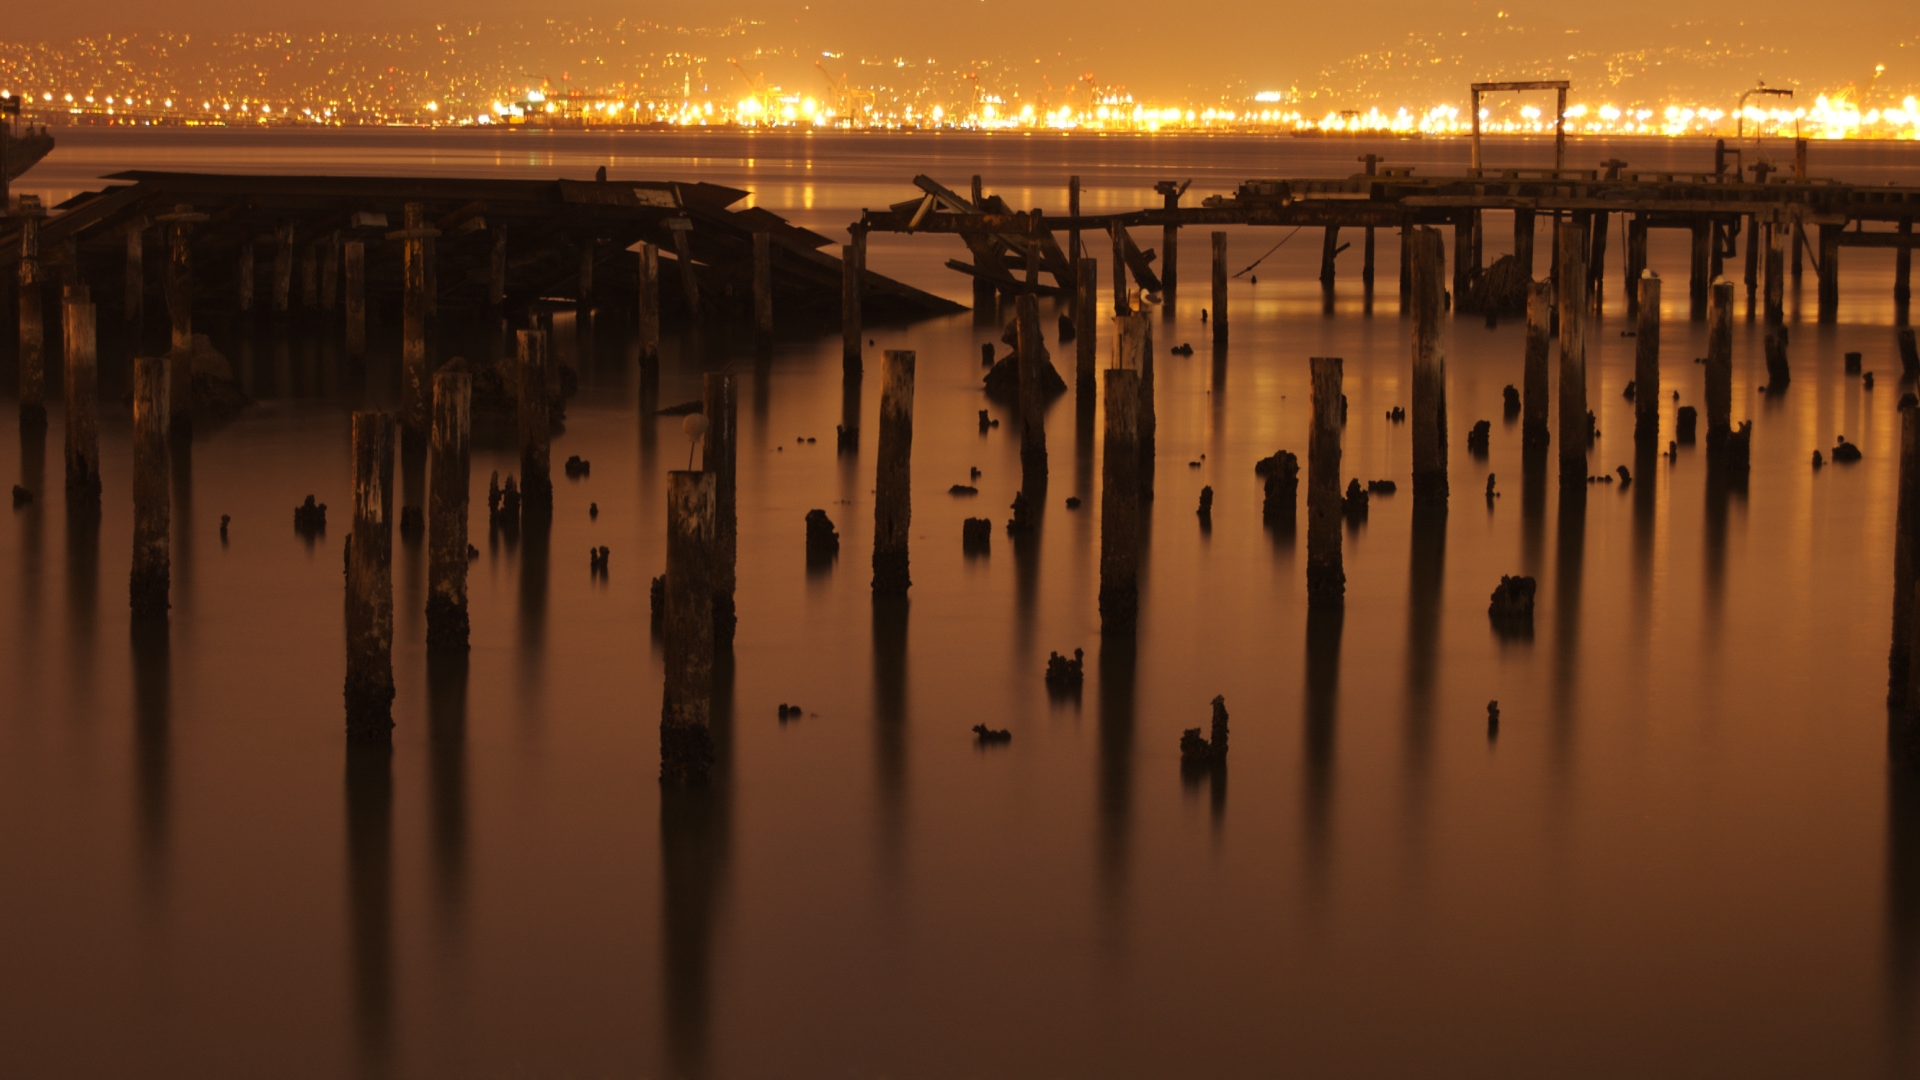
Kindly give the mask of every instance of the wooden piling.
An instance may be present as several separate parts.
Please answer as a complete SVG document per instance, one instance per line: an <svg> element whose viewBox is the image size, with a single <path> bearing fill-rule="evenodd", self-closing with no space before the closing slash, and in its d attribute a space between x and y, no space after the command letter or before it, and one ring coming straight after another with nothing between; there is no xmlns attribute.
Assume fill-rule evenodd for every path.
<svg viewBox="0 0 1920 1080"><path fill-rule="evenodd" d="M276 225L273 273L272 311L276 314L285 314L289 309L292 277L294 222L289 221Z"/></svg>
<svg viewBox="0 0 1920 1080"><path fill-rule="evenodd" d="M492 245L487 300L489 308L496 311L504 305L507 286L507 234L504 228L496 226L491 231ZM654 311L657 315L657 248L651 244L644 244L643 251L652 253L654 262L650 264L643 263L643 269L651 269L653 273L642 278L642 310L645 311L645 292L650 281L654 290Z"/></svg>
<svg viewBox="0 0 1920 1080"><path fill-rule="evenodd" d="M773 330L773 303L771 273L771 234L765 231L757 231L752 234L752 278L754 325L757 343L763 348L771 344Z"/></svg>
<svg viewBox="0 0 1920 1080"><path fill-rule="evenodd" d="M1312 357L1310 363L1312 391L1308 457L1308 528L1307 589L1310 609L1342 608L1344 604L1344 575L1341 544L1341 449L1343 361L1336 357Z"/></svg>
<svg viewBox="0 0 1920 1080"><path fill-rule="evenodd" d="M1319 276L1319 281L1324 292L1333 292L1336 284L1336 261L1338 249L1339 225L1328 225L1323 230L1323 244Z"/></svg>
<svg viewBox="0 0 1920 1080"><path fill-rule="evenodd" d="M345 266L344 273L346 326L345 335L345 348L347 356L355 359L364 357L366 350L365 267L363 241L351 240L344 244Z"/></svg>
<svg viewBox="0 0 1920 1080"><path fill-rule="evenodd" d="M1749 214L1742 220L1747 238L1745 249L1744 283L1750 312L1759 290L1762 250L1766 246L1762 236L1759 215Z"/></svg>
<svg viewBox="0 0 1920 1080"><path fill-rule="evenodd" d="M852 233L852 243L842 247L842 311L843 377L859 375L863 370L863 341L862 286L861 275L865 264L866 232L855 228Z"/></svg>
<svg viewBox="0 0 1920 1080"><path fill-rule="evenodd" d="M1765 264L1765 289L1763 301L1763 341L1769 392L1786 389L1791 379L1787 328L1784 321L1784 283L1782 269L1786 232L1784 228L1770 225Z"/></svg>
<svg viewBox="0 0 1920 1080"><path fill-rule="evenodd" d="M1406 302L1411 292L1411 240L1413 225L1409 223L1403 223L1400 228L1400 252L1398 278L1399 295L1404 311Z"/></svg>
<svg viewBox="0 0 1920 1080"><path fill-rule="evenodd" d="M1709 454L1715 456L1723 447L1731 430L1730 417L1731 401L1733 282L1722 278L1712 284L1709 312L1709 332L1705 374L1705 393L1707 416L1707 434Z"/></svg>
<svg viewBox="0 0 1920 1080"><path fill-rule="evenodd" d="M1097 259L1083 258L1077 262L1075 332L1076 360L1075 376L1076 391L1079 398L1091 401L1096 391L1096 366L1097 325L1102 321L1098 314L1098 282Z"/></svg>
<svg viewBox="0 0 1920 1080"><path fill-rule="evenodd" d="M167 300L171 323L171 334L169 407L171 411L169 431L182 436L192 429L192 309L194 296L191 239L194 220L204 220L205 215L194 214L188 206L179 206L171 216L171 244L167 291Z"/></svg>
<svg viewBox="0 0 1920 1080"><path fill-rule="evenodd" d="M44 350L43 299L39 253L38 218L34 216L21 217L21 253L18 265L18 365L19 413L22 424L36 425L45 423L44 390L45 365Z"/></svg>
<svg viewBox="0 0 1920 1080"><path fill-rule="evenodd" d="M1591 232L1588 244L1589 254L1589 310L1594 319L1600 317L1604 309L1604 284L1609 221L1610 215L1603 211L1596 211L1591 217Z"/></svg>
<svg viewBox="0 0 1920 1080"><path fill-rule="evenodd" d="M715 478L707 472L676 470L669 472L665 593L662 621L664 672L660 740L662 785L684 786L705 784L715 760L710 726L715 652L713 626L713 577L715 530Z"/></svg>
<svg viewBox="0 0 1920 1080"><path fill-rule="evenodd" d="M1138 604L1138 565L1140 529L1138 419L1138 405L1141 397L1138 372L1127 367L1106 370L1104 388L1105 422L1102 468L1100 580L1098 606L1103 634L1131 634L1136 627Z"/></svg>
<svg viewBox="0 0 1920 1080"><path fill-rule="evenodd" d="M391 739L391 704L395 694L391 658L393 635L393 603L391 573L392 531L392 494L395 426L392 415L381 412L354 412L352 419L353 506L350 538L346 554L346 620L347 658L344 694L347 739L357 742L379 742Z"/></svg>
<svg viewBox="0 0 1920 1080"><path fill-rule="evenodd" d="M144 268L144 228L129 226L125 232L126 260L124 302L124 317L127 324L137 329L143 324L145 312L144 305L146 284Z"/></svg>
<svg viewBox="0 0 1920 1080"><path fill-rule="evenodd" d="M716 648L731 648L735 633L737 541L737 379L732 373L704 373L703 378L703 413L708 423L703 440L703 471L713 478L712 607L712 626Z"/></svg>
<svg viewBox="0 0 1920 1080"><path fill-rule="evenodd" d="M165 621L169 607L170 557L170 486L169 438L171 381L168 358L137 358L134 362L133 408L133 472L134 530L130 584L130 605L135 621Z"/></svg>
<svg viewBox="0 0 1920 1080"><path fill-rule="evenodd" d="M1161 263L1158 272L1160 278L1164 317L1170 319L1174 318L1178 284L1178 247L1179 225L1172 223L1163 224ZM1165 209L1178 211L1178 193L1168 193L1165 197Z"/></svg>
<svg viewBox="0 0 1920 1080"><path fill-rule="evenodd" d="M912 447L915 352L910 350L885 350L883 358L875 496L875 517L872 590L875 596L905 596L911 584L909 568L909 533L911 522L911 451Z"/></svg>
<svg viewBox="0 0 1920 1080"><path fill-rule="evenodd" d="M1212 249L1212 305L1211 317L1213 342L1217 345L1227 345L1229 340L1228 272L1227 233L1223 231L1215 231L1211 233Z"/></svg>
<svg viewBox="0 0 1920 1080"><path fill-rule="evenodd" d="M1543 448L1550 443L1549 420L1550 407L1549 366L1553 297L1552 280L1539 280L1529 282L1523 374L1523 446Z"/></svg>
<svg viewBox="0 0 1920 1080"><path fill-rule="evenodd" d="M1818 321L1824 324L1836 322L1839 298L1839 263L1840 239L1845 226L1823 224L1818 227Z"/></svg>
<svg viewBox="0 0 1920 1080"><path fill-rule="evenodd" d="M467 590L472 376L465 371L443 370L435 375L431 440L428 509L428 593L426 606L427 644L430 651L466 652L469 646L468 594Z"/></svg>
<svg viewBox="0 0 1920 1080"><path fill-rule="evenodd" d="M1454 244L1454 261L1452 279L1452 306L1455 313L1471 313L1477 310L1472 298L1472 284L1471 271L1473 263L1472 241L1473 233L1473 215L1471 211L1466 211L1455 217L1453 228ZM1416 267L1419 259L1418 248L1419 240L1416 232L1414 255ZM1418 292L1419 285L1416 279L1412 285L1414 292Z"/></svg>
<svg viewBox="0 0 1920 1080"><path fill-rule="evenodd" d="M1639 313L1636 325L1635 350L1636 360L1634 381L1635 399L1635 442L1643 447L1658 448L1661 379L1660 374L1660 330L1661 278L1650 269L1644 271L1639 282L1637 305Z"/></svg>
<svg viewBox="0 0 1920 1080"><path fill-rule="evenodd" d="M1694 223L1691 230L1691 253L1689 290L1691 319L1698 321L1706 317L1709 287L1712 279L1710 262L1711 232L1707 221L1699 220Z"/></svg>
<svg viewBox="0 0 1920 1080"><path fill-rule="evenodd" d="M1021 428L1021 462L1022 490L1030 500L1043 498L1048 479L1048 456L1044 423L1044 397L1040 373L1045 352L1041 337L1037 297L1029 294L1017 298L1016 321L1019 372L1019 405Z"/></svg>
<svg viewBox="0 0 1920 1080"><path fill-rule="evenodd" d="M1151 501L1154 496L1154 471L1156 448L1157 424L1154 394L1152 321L1146 312L1133 312L1118 319L1116 325L1115 366L1136 372L1140 397L1133 422L1139 461L1136 472L1142 501Z"/></svg>
<svg viewBox="0 0 1920 1080"><path fill-rule="evenodd" d="M319 303L319 275L318 271L320 240L316 239L309 242L303 249L301 259L301 287L302 307L309 311L317 310Z"/></svg>
<svg viewBox="0 0 1920 1080"><path fill-rule="evenodd" d="M1647 221L1643 215L1635 214L1628 218L1628 251L1626 261L1626 293L1629 305L1628 317L1634 319L1639 317L1639 283L1642 274L1647 268L1647 254L1646 250L1648 230Z"/></svg>
<svg viewBox="0 0 1920 1080"><path fill-rule="evenodd" d="M1587 223L1577 218L1562 227L1558 249L1559 282L1560 374L1558 418L1561 485L1585 484L1589 433L1585 354L1586 343Z"/></svg>
<svg viewBox="0 0 1920 1080"><path fill-rule="evenodd" d="M1534 243L1535 237L1534 210L1528 206L1514 209L1514 256L1519 267L1529 280L1532 278L1534 265Z"/></svg>
<svg viewBox="0 0 1920 1080"><path fill-rule="evenodd" d="M658 247L650 243L643 243L638 253L638 291L637 332L640 366L642 371L657 371L659 359L660 323L660 307ZM504 251L503 238L495 250Z"/></svg>
<svg viewBox="0 0 1920 1080"><path fill-rule="evenodd" d="M403 346L399 421L404 434L423 438L429 426L430 395L426 336L428 307L427 261L425 243L428 232L424 203L406 203L404 211L404 228L399 239L403 240ZM523 491L530 486L523 476Z"/></svg>
<svg viewBox="0 0 1920 1080"><path fill-rule="evenodd" d="M1910 316L1912 251L1909 245L1913 232L1913 218L1904 218L1899 221L1897 231L1901 244L1896 250L1895 264L1894 296L1896 325L1908 325Z"/></svg>
<svg viewBox="0 0 1920 1080"><path fill-rule="evenodd" d="M517 413L521 450L521 487L523 515L544 517L551 514L553 499L550 471L551 418L547 387L547 356L550 345L545 330L517 330Z"/></svg>
<svg viewBox="0 0 1920 1080"><path fill-rule="evenodd" d="M339 230L335 230L323 242L323 259L320 286L320 305L323 312L331 313L336 310L340 275L341 238Z"/></svg>
<svg viewBox="0 0 1920 1080"><path fill-rule="evenodd" d="M1112 245L1113 271L1112 275L1113 297L1113 311L1116 316L1123 316L1130 312L1131 308L1127 293L1127 269L1125 259L1125 234L1123 225L1114 224L1110 230Z"/></svg>
<svg viewBox="0 0 1920 1080"><path fill-rule="evenodd" d="M1412 303L1413 328L1412 339L1412 479L1416 505L1427 503L1444 505L1448 495L1448 461L1445 359L1440 340L1442 315L1445 304L1444 241L1437 230L1424 227L1415 232Z"/></svg>
<svg viewBox="0 0 1920 1080"><path fill-rule="evenodd" d="M1894 539L1892 640L1889 658L1888 706L1911 708L1911 668L1915 644L1917 563L1920 557L1920 482L1920 408L1910 405L1900 408L1900 435Z"/></svg>
<svg viewBox="0 0 1920 1080"><path fill-rule="evenodd" d="M65 404L64 432L66 489L71 497L94 498L101 493L97 424L97 385L96 312L93 302L73 297L63 305L64 378Z"/></svg>
<svg viewBox="0 0 1920 1080"><path fill-rule="evenodd" d="M242 238L237 255L237 299L239 310L243 313L251 313L254 302L254 294L256 279L254 246L249 238Z"/></svg>

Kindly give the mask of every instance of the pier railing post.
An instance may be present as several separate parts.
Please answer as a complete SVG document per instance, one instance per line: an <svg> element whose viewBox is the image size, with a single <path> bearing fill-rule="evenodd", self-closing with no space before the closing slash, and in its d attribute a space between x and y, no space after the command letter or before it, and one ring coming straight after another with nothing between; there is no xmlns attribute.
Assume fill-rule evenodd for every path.
<svg viewBox="0 0 1920 1080"><path fill-rule="evenodd" d="M911 520L911 450L912 446L915 352L908 350L886 350L883 354L875 496L875 517L872 590L875 596L905 596L910 586L909 539Z"/></svg>
<svg viewBox="0 0 1920 1080"><path fill-rule="evenodd" d="M169 607L170 557L170 486L169 439L171 378L168 358L137 358L134 363L133 408L133 476L134 530L130 584L130 607L135 621L165 621Z"/></svg>
<svg viewBox="0 0 1920 1080"><path fill-rule="evenodd" d="M676 470L669 473L665 597L662 625L664 663L663 698L660 732L661 784L682 786L704 784L709 779L714 758L710 725L714 659L713 592L715 481L710 473Z"/></svg>
<svg viewBox="0 0 1920 1080"><path fill-rule="evenodd" d="M1139 372L1123 367L1108 369L1104 374L1105 421L1102 466L1100 577L1098 607L1103 633L1130 634L1135 630L1138 606L1139 490L1138 406L1140 399Z"/></svg>
<svg viewBox="0 0 1920 1080"><path fill-rule="evenodd" d="M65 487L71 497L96 498L101 491L97 426L97 381L96 314L95 305L87 300L71 296L63 306L65 421Z"/></svg>
<svg viewBox="0 0 1920 1080"><path fill-rule="evenodd" d="M1308 452L1308 524L1307 589L1310 609L1341 608L1344 604L1344 575L1341 542L1341 429L1343 361L1335 357L1311 357L1311 415Z"/></svg>
<svg viewBox="0 0 1920 1080"><path fill-rule="evenodd" d="M1423 228L1416 232L1413 278L1412 389L1412 480L1416 504L1430 503L1444 505L1448 496L1448 463L1445 356L1439 340L1445 289L1444 243L1437 229Z"/></svg>
<svg viewBox="0 0 1920 1080"><path fill-rule="evenodd" d="M1639 313L1636 325L1635 350L1635 442L1644 447L1657 447L1659 438L1659 423L1661 382L1660 363L1660 332L1661 278L1650 269L1643 271L1639 284L1637 303Z"/></svg>
<svg viewBox="0 0 1920 1080"><path fill-rule="evenodd" d="M539 517L551 514L553 502L550 463L551 418L547 386L548 353L550 346L546 332L539 330L516 331L517 351L517 416L521 450L522 515Z"/></svg>
<svg viewBox="0 0 1920 1080"><path fill-rule="evenodd" d="M732 373L707 373L703 375L703 414L708 422L702 444L702 470L713 479L713 504L712 581L713 631L716 648L731 648L736 628L737 520L737 379Z"/></svg>
<svg viewBox="0 0 1920 1080"><path fill-rule="evenodd" d="M1586 483L1587 453L1590 431L1588 417L1585 352L1586 347L1587 223L1576 218L1561 228L1557 256L1559 284L1560 377L1558 419L1560 476L1562 485Z"/></svg>
<svg viewBox="0 0 1920 1080"><path fill-rule="evenodd" d="M391 739L391 704L395 695L391 657L393 633L393 605L391 573L394 420L384 412L355 412L352 419L353 506L351 532L347 554L346 593L347 664L344 690L347 734L349 741L385 741Z"/></svg>
<svg viewBox="0 0 1920 1080"><path fill-rule="evenodd" d="M464 371L444 370L435 374L430 460L428 523L428 553L427 642L429 650L465 652L469 646L468 592L467 588L472 376Z"/></svg>
<svg viewBox="0 0 1920 1080"><path fill-rule="evenodd" d="M1534 268L1534 242L1535 238L1534 211L1531 207L1522 207L1514 209L1514 255L1519 268L1530 281Z"/></svg>

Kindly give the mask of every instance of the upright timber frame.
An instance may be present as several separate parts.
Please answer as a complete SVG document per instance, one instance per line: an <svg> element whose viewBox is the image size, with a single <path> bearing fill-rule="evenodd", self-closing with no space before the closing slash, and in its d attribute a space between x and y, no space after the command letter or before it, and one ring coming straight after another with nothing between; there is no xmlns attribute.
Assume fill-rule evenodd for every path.
<svg viewBox="0 0 1920 1080"><path fill-rule="evenodd" d="M1565 121L1567 98L1570 83L1564 80L1475 83L1471 84L1472 175L1478 176L1482 169L1480 102L1483 94L1491 92L1549 90L1556 90L1555 124L1555 172L1565 169Z"/></svg>

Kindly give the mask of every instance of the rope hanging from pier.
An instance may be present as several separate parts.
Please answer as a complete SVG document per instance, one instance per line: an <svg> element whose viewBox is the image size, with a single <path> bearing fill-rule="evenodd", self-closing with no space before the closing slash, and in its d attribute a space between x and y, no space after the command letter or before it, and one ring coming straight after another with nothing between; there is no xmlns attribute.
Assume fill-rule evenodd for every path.
<svg viewBox="0 0 1920 1080"><path fill-rule="evenodd" d="M1236 278L1246 275L1287 242L1305 226L1297 226L1265 253L1248 266L1232 276Z"/></svg>

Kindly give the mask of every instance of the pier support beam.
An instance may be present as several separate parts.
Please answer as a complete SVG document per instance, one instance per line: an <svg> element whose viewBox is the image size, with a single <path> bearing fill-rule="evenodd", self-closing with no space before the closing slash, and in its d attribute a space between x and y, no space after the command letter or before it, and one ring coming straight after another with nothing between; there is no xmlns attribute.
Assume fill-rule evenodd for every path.
<svg viewBox="0 0 1920 1080"><path fill-rule="evenodd" d="M1215 346L1224 346L1229 342L1228 265L1227 232L1214 230L1211 234L1212 248L1212 336Z"/></svg>
<svg viewBox="0 0 1920 1080"><path fill-rule="evenodd" d="M1591 221L1591 233L1589 243L1589 311L1595 319L1599 318L1604 309L1604 287L1607 245L1610 215L1605 212L1594 212Z"/></svg>
<svg viewBox="0 0 1920 1080"><path fill-rule="evenodd" d="M426 608L428 650L461 653L468 651L470 632L467 588L472 376L465 371L445 370L435 374L428 507L428 592Z"/></svg>
<svg viewBox="0 0 1920 1080"><path fill-rule="evenodd" d="M383 742L391 739L391 704L395 694L392 669L393 609L391 574L394 421L388 413L355 412L352 419L353 513L347 560L346 601L347 662L345 683L346 729L350 742Z"/></svg>
<svg viewBox="0 0 1920 1080"><path fill-rule="evenodd" d="M318 309L319 303L319 249L322 241L316 239L308 243L302 251L301 266L301 291L303 308L310 312Z"/></svg>
<svg viewBox="0 0 1920 1080"><path fill-rule="evenodd" d="M1689 286L1690 318L1697 321L1705 319L1711 276L1711 230L1707 221L1698 219L1691 227L1691 253Z"/></svg>
<svg viewBox="0 0 1920 1080"><path fill-rule="evenodd" d="M1127 270L1125 258L1126 235L1123 226L1116 224L1111 227L1113 267L1112 279L1113 287L1113 311L1116 316L1124 316L1132 310L1127 294Z"/></svg>
<svg viewBox="0 0 1920 1080"><path fill-rule="evenodd" d="M276 225L273 271L273 291L271 300L272 310L275 314L284 314L289 310L292 275L294 223L289 221Z"/></svg>
<svg viewBox="0 0 1920 1080"><path fill-rule="evenodd" d="M546 332L541 330L516 331L517 351L517 414L521 453L521 473L522 515L529 518L546 518L551 515L553 500L550 467L551 420L547 386L549 340Z"/></svg>
<svg viewBox="0 0 1920 1080"><path fill-rule="evenodd" d="M170 225L170 258L167 281L167 302L171 323L170 377L171 381L168 398L170 434L177 437L189 435L192 429L192 325L194 290L191 239L195 224L206 220L208 215L193 212L190 206L181 204L171 213L159 217Z"/></svg>
<svg viewBox="0 0 1920 1080"><path fill-rule="evenodd" d="M1341 544L1341 429L1343 365L1341 358L1311 357L1311 414L1308 455L1308 528L1307 585L1309 609L1336 609L1344 607L1344 575Z"/></svg>
<svg viewBox="0 0 1920 1080"><path fill-rule="evenodd" d="M1635 214L1628 217L1627 230L1628 246L1625 271L1625 289L1629 305L1628 317L1637 319L1639 315L1640 294L1638 284L1643 273L1647 268L1647 244L1648 224L1643 216Z"/></svg>
<svg viewBox="0 0 1920 1080"><path fill-rule="evenodd" d="M660 726L661 784L673 786L694 786L707 783L715 759L710 725L714 659L713 610L714 478L706 472L678 470L669 472L664 612L662 620L664 665L662 717Z"/></svg>
<svg viewBox="0 0 1920 1080"><path fill-rule="evenodd" d="M905 596L910 586L909 537L911 522L911 451L912 447L915 352L910 350L885 350L883 356L875 496L875 518L872 591L875 596Z"/></svg>
<svg viewBox="0 0 1920 1080"><path fill-rule="evenodd" d="M1896 250L1894 289L1895 319L1897 325L1903 326L1908 325L1910 318L1912 251L1909 245L1913 231L1913 219L1907 218L1898 222L1897 231L1902 244Z"/></svg>
<svg viewBox="0 0 1920 1080"><path fill-rule="evenodd" d="M341 240L339 231L335 230L323 242L323 258L320 285L320 306L323 311L330 314L337 309L340 269Z"/></svg>
<svg viewBox="0 0 1920 1080"><path fill-rule="evenodd" d="M1659 437L1659 416L1661 403L1660 334L1661 278L1651 270L1644 270L1639 281L1635 346L1635 441L1640 447L1657 449Z"/></svg>
<svg viewBox="0 0 1920 1080"><path fill-rule="evenodd" d="M1168 223L1163 226L1161 265L1158 272L1161 282L1161 294L1163 301L1163 317L1169 321L1174 317L1178 277L1178 248L1179 228L1177 224ZM1169 211L1178 211L1181 186L1173 182L1162 182L1158 187L1163 196L1163 207Z"/></svg>
<svg viewBox="0 0 1920 1080"><path fill-rule="evenodd" d="M1787 233L1783 226L1768 225L1763 302L1764 353L1768 371L1768 392L1785 389L1790 381L1789 340L1784 320L1784 245Z"/></svg>
<svg viewBox="0 0 1920 1080"><path fill-rule="evenodd" d="M390 233L387 238L404 240L403 346L400 421L404 438L423 440L429 426L430 398L427 347L427 320L430 313L431 294L428 277L428 240L439 232L426 224L424 203L407 203L405 207L404 228L397 236ZM523 476L523 492L529 486Z"/></svg>
<svg viewBox="0 0 1920 1080"><path fill-rule="evenodd" d="M1553 297L1553 286L1551 280L1536 280L1529 283L1523 374L1523 446L1533 448L1543 448L1550 444L1549 419L1550 407L1549 366Z"/></svg>
<svg viewBox="0 0 1920 1080"><path fill-rule="evenodd" d="M1893 569L1893 610L1887 703L1892 708L1912 709L1912 674L1916 617L1917 566L1920 562L1920 409L1908 404L1899 411L1900 431Z"/></svg>
<svg viewBox="0 0 1920 1080"><path fill-rule="evenodd" d="M65 486L70 497L96 499L101 491L97 426L97 380L96 313L94 304L83 297L84 286L72 290L63 306L64 380L65 414L64 422Z"/></svg>
<svg viewBox="0 0 1920 1080"><path fill-rule="evenodd" d="M1578 217L1561 228L1557 261L1559 268L1560 377L1558 414L1560 478L1562 485L1585 484L1590 427L1588 417L1585 351L1586 344L1587 224Z"/></svg>
<svg viewBox="0 0 1920 1080"><path fill-rule="evenodd" d="M1429 504L1444 507L1448 496L1448 462L1445 359L1439 340L1444 302L1444 242L1437 229L1423 228L1416 232L1413 277L1412 481L1416 505Z"/></svg>
<svg viewBox="0 0 1920 1080"><path fill-rule="evenodd" d="M1324 228L1319 278L1323 292L1330 294L1336 289L1336 262L1338 247L1339 225L1329 225Z"/></svg>
<svg viewBox="0 0 1920 1080"><path fill-rule="evenodd" d="M1040 370L1045 352L1041 337L1037 297L1023 294L1016 301L1016 325L1019 372L1018 395L1021 429L1021 491L1031 500L1042 500L1048 483L1048 455L1044 422L1044 400Z"/></svg>
<svg viewBox="0 0 1920 1080"><path fill-rule="evenodd" d="M1472 300L1471 287L1473 215L1470 210L1457 215L1454 224L1454 262L1452 278L1452 307L1455 314L1471 313L1476 308ZM1417 266L1420 258L1418 233L1416 232L1414 242L1414 257L1416 279L1413 283L1414 293L1418 293Z"/></svg>
<svg viewBox="0 0 1920 1080"><path fill-rule="evenodd" d="M1708 345L1705 370L1705 393L1707 416L1707 438L1710 457L1722 454L1731 429L1730 416L1731 398L1733 282L1722 279L1713 283L1711 290Z"/></svg>
<svg viewBox="0 0 1920 1080"><path fill-rule="evenodd" d="M1839 294L1839 265L1840 237L1843 231L1843 226L1822 224L1818 227L1819 255L1818 278L1818 322L1825 324L1837 321Z"/></svg>
<svg viewBox="0 0 1920 1080"><path fill-rule="evenodd" d="M1522 207L1514 210L1514 255L1519 267L1530 281L1532 277L1534 268L1535 212L1532 208Z"/></svg>
<svg viewBox="0 0 1920 1080"><path fill-rule="evenodd" d="M1126 368L1111 368L1106 371L1104 393L1105 417L1102 467L1100 584L1098 606L1103 634L1129 635L1137 624L1140 515L1137 412L1140 395L1138 371Z"/></svg>
<svg viewBox="0 0 1920 1080"><path fill-rule="evenodd" d="M237 302L240 312L248 314L252 313L255 297L256 272L254 246L250 238L243 238L237 254Z"/></svg>
<svg viewBox="0 0 1920 1080"><path fill-rule="evenodd" d="M169 397L171 389L170 359L163 358L137 358L134 362L133 403L133 475L134 529L130 583L130 605L134 621L165 622L170 604L170 502Z"/></svg>
<svg viewBox="0 0 1920 1080"><path fill-rule="evenodd" d="M735 609L737 548L737 381L733 373L704 373L703 378L703 412L708 424L703 442L703 471L713 478L712 623L715 650L732 650L736 623Z"/></svg>
<svg viewBox="0 0 1920 1080"><path fill-rule="evenodd" d="M504 304L507 285L507 234L503 227L495 226L491 231L492 244L487 302L490 309L497 312ZM647 243L646 249L655 251L657 257L657 248Z"/></svg>

